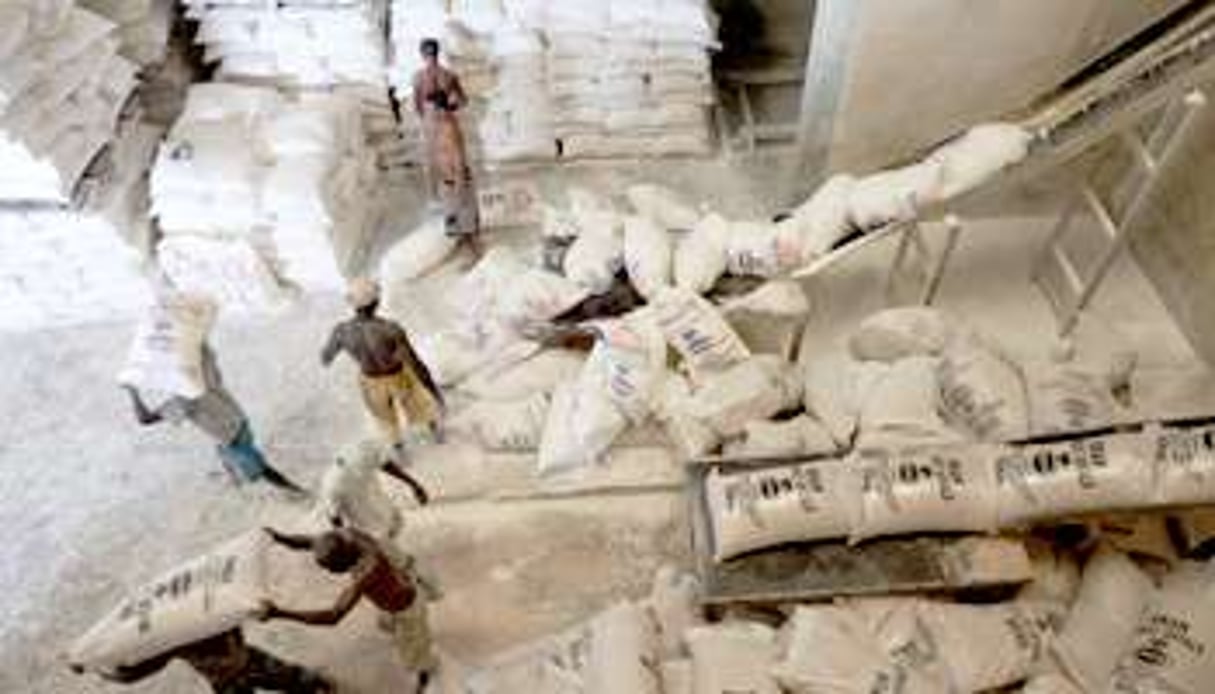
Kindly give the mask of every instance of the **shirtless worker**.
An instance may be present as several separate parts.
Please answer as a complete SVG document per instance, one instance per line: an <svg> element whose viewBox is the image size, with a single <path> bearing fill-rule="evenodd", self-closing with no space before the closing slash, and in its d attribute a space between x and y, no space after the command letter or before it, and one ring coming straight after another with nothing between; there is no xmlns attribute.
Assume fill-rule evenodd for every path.
<svg viewBox="0 0 1215 694"><path fill-rule="evenodd" d="M264 614L266 619L285 619L313 625L334 625L341 621L364 596L381 611L390 623L396 648L404 665L417 675L417 693L425 691L439 665L432 646L426 606L427 598L421 592L419 582L409 569L396 562L370 535L351 528L345 528L314 536L287 535L268 528L267 532L279 543L291 549L311 551L317 564L331 573L351 575L351 583L345 588L331 608L319 610L291 610L266 602Z"/></svg>
<svg viewBox="0 0 1215 694"><path fill-rule="evenodd" d="M416 354L403 327L395 322L376 315L380 298L379 284L367 278L358 278L350 282L347 298L356 315L334 327L321 354L322 365L328 366L343 350L358 363L360 370L360 385L365 405L379 427L387 445L392 446L399 462L405 462L401 418L405 418L409 424L428 426L436 440L441 440L440 418L443 401L427 367Z"/></svg>
<svg viewBox="0 0 1215 694"><path fill-rule="evenodd" d="M160 671L173 660L179 659L184 661L209 683L211 690L219 694L253 694L255 690L286 692L290 694L322 694L334 691L332 684L316 673L286 662L247 644L239 627L174 649L131 666L121 666L113 671L101 673L102 677L113 682L127 684L138 682ZM77 673L84 669L76 666Z"/></svg>
<svg viewBox="0 0 1215 694"><path fill-rule="evenodd" d="M133 409L138 422L145 426L167 421L177 424L188 421L215 440L218 454L225 468L237 484L262 480L296 495L307 494L304 490L270 465L256 443L247 417L234 397L225 386L211 347L205 342L202 346L201 368L205 390L201 396L190 398L174 395L157 407L151 408L145 403L137 389L129 385L123 386L130 396Z"/></svg>

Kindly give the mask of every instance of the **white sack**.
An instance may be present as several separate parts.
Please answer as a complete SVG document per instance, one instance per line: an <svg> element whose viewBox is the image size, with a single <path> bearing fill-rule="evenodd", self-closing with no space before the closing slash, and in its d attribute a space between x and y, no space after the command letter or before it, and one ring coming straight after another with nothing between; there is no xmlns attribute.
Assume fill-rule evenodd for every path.
<svg viewBox="0 0 1215 694"><path fill-rule="evenodd" d="M713 534L715 560L721 561L745 552L791 542L841 538L847 536L854 511L850 508L855 496L855 479L842 464L831 462L820 462L727 473L715 469L705 478L705 492Z"/></svg>
<svg viewBox="0 0 1215 694"><path fill-rule="evenodd" d="M677 194L662 186L650 184L637 184L629 187L626 191L626 196L637 213L651 220L663 230L675 229L690 230L695 226L700 216L695 208L682 202Z"/></svg>
<svg viewBox="0 0 1215 694"><path fill-rule="evenodd" d="M962 136L944 145L930 155L927 160L939 162L941 167L940 197L950 199L976 188L1004 169L1024 159L1028 153L1032 135L1022 127L1007 123L987 123L972 127Z"/></svg>
<svg viewBox="0 0 1215 694"><path fill-rule="evenodd" d="M923 206L940 200L942 170L939 163L931 160L897 169L883 171L858 179L849 192L849 219L854 226L862 230L870 230L892 222L912 221Z"/></svg>
<svg viewBox="0 0 1215 694"><path fill-rule="evenodd" d="M631 282L641 295L647 299L651 299L657 295L659 291L671 284L672 268L672 244L668 233L645 217L629 216L624 221L624 242L623 246L624 264Z"/></svg>
<svg viewBox="0 0 1215 694"><path fill-rule="evenodd" d="M849 200L857 179L847 175L835 175L822 184L809 199L794 209L790 218L781 223L781 227L790 227L802 237L802 251L806 261L810 261L829 252L835 244L849 232Z"/></svg>
<svg viewBox="0 0 1215 694"><path fill-rule="evenodd" d="M949 323L956 322L939 309L915 306L893 308L880 311L865 318L849 337L849 349L853 357L862 361L879 361L888 363L911 356L935 356L941 354L955 331Z"/></svg>
<svg viewBox="0 0 1215 694"><path fill-rule="evenodd" d="M1185 505L1208 504L1215 501L1215 428L1203 427L1192 429L1168 430L1156 430L1148 432L1150 450L1153 457L1155 502L1164 505Z"/></svg>
<svg viewBox="0 0 1215 694"><path fill-rule="evenodd" d="M509 279L498 296L496 311L498 318L516 329L536 322L546 322L577 305L588 296L588 288L571 279L539 268L526 268Z"/></svg>
<svg viewBox="0 0 1215 694"><path fill-rule="evenodd" d="M836 448L835 441L823 426L812 418L803 413L790 419L782 421L759 420L746 423L742 440L725 446L725 455L733 457L753 457L826 454L834 452Z"/></svg>
<svg viewBox="0 0 1215 694"><path fill-rule="evenodd" d="M696 379L707 373L726 369L746 359L751 354L741 339L710 302L684 288L668 288L660 293L652 303L655 319L670 345L680 354Z"/></svg>
<svg viewBox="0 0 1215 694"><path fill-rule="evenodd" d="M709 290L726 270L727 264L726 248L731 234L731 224L718 214L709 214L698 221L691 232L681 238L675 247L673 272L676 286L699 294Z"/></svg>
<svg viewBox="0 0 1215 694"><path fill-rule="evenodd" d="M534 451L539 446L549 407L549 396L543 392L538 392L521 400L501 402L483 401L475 403L461 419L467 417L474 432L484 448L491 451Z"/></svg>
<svg viewBox="0 0 1215 694"><path fill-rule="evenodd" d="M962 437L948 428L937 412L938 396L936 372L939 360L927 357L910 357L895 361L867 392L861 409L859 431L856 443L857 449L888 449L906 446L958 442Z"/></svg>
<svg viewBox="0 0 1215 694"><path fill-rule="evenodd" d="M657 657L657 639L652 621L642 606L624 601L599 615L591 622L591 643L585 675L585 694L659 694L661 686L656 669Z"/></svg>
<svg viewBox="0 0 1215 694"><path fill-rule="evenodd" d="M545 474L590 465L598 461L629 423L603 389L581 374L576 381L563 384L554 391L541 440L538 463L541 474Z"/></svg>
<svg viewBox="0 0 1215 694"><path fill-rule="evenodd" d="M711 427L696 416L692 410L692 398L693 390L686 377L668 370L657 397L655 405L657 418L663 425L665 433L681 456L690 460L703 456L713 451L721 443L721 438Z"/></svg>
<svg viewBox="0 0 1215 694"><path fill-rule="evenodd" d="M205 393L202 349L215 318L216 308L214 304L201 298L182 295L174 295L159 299L148 311L137 326L125 364L118 376L119 382L137 388L147 397L152 394L171 395L194 398Z"/></svg>
<svg viewBox="0 0 1215 694"><path fill-rule="evenodd" d="M1105 379L1079 370L1057 365L1041 365L1024 369L1027 387L1029 407L1029 434L1035 436L1102 427L1114 423L1119 407L1108 387Z"/></svg>
<svg viewBox="0 0 1215 694"><path fill-rule="evenodd" d="M457 238L446 234L443 218L433 217L424 222L386 252L380 264L379 275L385 283L390 285L396 282L412 280L425 275L440 265L454 250L458 242Z"/></svg>
<svg viewBox="0 0 1215 694"><path fill-rule="evenodd" d="M647 306L614 320L599 321L595 324L600 336L584 368L583 377L592 379L597 388L603 391L631 423L637 424L644 420L652 410L666 375L666 345L662 334L653 320L652 312Z"/></svg>
<svg viewBox="0 0 1215 694"><path fill-rule="evenodd" d="M251 532L177 568L134 592L72 645L69 655L70 662L101 671L137 664L179 646L197 641L231 629L257 614L269 594L265 581L265 556L269 543L269 537L259 530Z"/></svg>
<svg viewBox="0 0 1215 694"><path fill-rule="evenodd" d="M776 224L757 221L736 221L730 225L726 243L726 270L731 274L740 276L773 277L800 267L803 261L800 236L788 233L782 237Z"/></svg>
<svg viewBox="0 0 1215 694"><path fill-rule="evenodd" d="M1028 430L1028 406L1024 380L1018 367L996 350L973 340L963 340L952 344L944 351L938 369L938 378L941 399L940 408L945 422L975 440L982 441L1006 441L1024 438Z"/></svg>
<svg viewBox="0 0 1215 694"><path fill-rule="evenodd" d="M997 486L997 506L1001 528L1013 527L1036 520L1104 510L1122 510L1148 506L1153 502L1151 469L1141 436L1133 435L1112 435L1099 438L1002 448L995 456L994 467Z"/></svg>
<svg viewBox="0 0 1215 694"><path fill-rule="evenodd" d="M1073 553L1057 547L1052 543L1031 541L1026 544L1030 559L1032 578L1018 593L1017 600L1030 600L1042 602L1053 602L1063 605L1071 605L1075 598L1081 582L1081 569Z"/></svg>
<svg viewBox="0 0 1215 694"><path fill-rule="evenodd" d="M805 366L804 404L808 412L825 425L840 447L852 447L863 404L869 400L869 395L890 368L886 364L854 361L845 352L838 350L829 350L813 355Z"/></svg>
<svg viewBox="0 0 1215 694"><path fill-rule="evenodd" d="M1053 634L1051 611L1030 603L1015 602L987 605L966 605L922 601L919 606L920 618L944 659L954 687L960 692L979 692L1009 685L1025 679L1034 672L1048 652Z"/></svg>
<svg viewBox="0 0 1215 694"><path fill-rule="evenodd" d="M690 405L690 412L713 428L722 437L734 436L743 432L747 422L771 417L785 408L787 384L783 374L775 372L759 358L753 357L707 378L693 395Z"/></svg>
<svg viewBox="0 0 1215 694"><path fill-rule="evenodd" d="M894 455L874 452L861 454L851 463L860 479L859 520L852 528L851 540L855 542L872 537L920 532L988 532L996 528L995 488L989 456L978 454L979 448L941 447Z"/></svg>
<svg viewBox="0 0 1215 694"><path fill-rule="evenodd" d="M914 687L902 690L893 688L894 683L908 679L908 673L883 652L860 612L846 607L830 605L798 606L786 627L789 631L788 647L784 658L772 671L783 688L792 694L840 694L897 692L901 694L929 694L925 690Z"/></svg>
<svg viewBox="0 0 1215 694"><path fill-rule="evenodd" d="M730 694L740 692L751 694L779 694L779 690L769 671L779 654L775 631L765 625L748 622L728 622L717 625L696 627L688 631L686 637L693 661L694 694Z"/></svg>
<svg viewBox="0 0 1215 694"><path fill-rule="evenodd" d="M1210 566L1197 563L1188 563L1164 578L1162 586L1140 616L1129 645L1115 670L1113 694L1151 694L1162 692L1173 694L1202 694L1210 691L1215 680L1215 659L1211 656L1215 645L1215 580Z"/></svg>
<svg viewBox="0 0 1215 694"><path fill-rule="evenodd" d="M1104 692L1120 656L1134 633L1137 622L1155 590L1149 578L1126 556L1107 547L1100 547L1086 564L1077 597L1054 644L1054 654L1066 673L1087 691Z"/></svg>
<svg viewBox="0 0 1215 694"><path fill-rule="evenodd" d="M594 232L584 229L571 245L566 254L563 263L563 271L568 278L593 293L602 293L610 289L616 274L623 264L623 244L621 238L614 230L605 232L598 231Z"/></svg>

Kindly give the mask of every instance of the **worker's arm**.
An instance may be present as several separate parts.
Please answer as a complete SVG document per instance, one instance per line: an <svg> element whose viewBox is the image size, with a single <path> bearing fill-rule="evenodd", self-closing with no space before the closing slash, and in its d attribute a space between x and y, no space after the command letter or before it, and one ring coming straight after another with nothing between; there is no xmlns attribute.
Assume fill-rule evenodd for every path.
<svg viewBox="0 0 1215 694"><path fill-rule="evenodd" d="M340 595L331 608L318 610L291 610L282 608L270 602L264 603L262 619L284 619L312 625L329 626L339 623L355 606L364 592L364 585L375 564L376 558L375 554L365 552L354 570L354 578L351 583Z"/></svg>
<svg viewBox="0 0 1215 694"><path fill-rule="evenodd" d="M329 366L340 351L342 347L341 330L340 324L332 330L328 339L321 353L321 362L323 366Z"/></svg>
<svg viewBox="0 0 1215 694"><path fill-rule="evenodd" d="M147 407L135 387L128 385L124 385L123 388L129 394L134 412L138 422L142 425L149 425L157 423L163 420L163 415Z"/></svg>
<svg viewBox="0 0 1215 694"><path fill-rule="evenodd" d="M451 89L450 91L453 96L455 101L453 110L462 109L467 105L468 100L466 94L458 77L453 72L451 75Z"/></svg>
<svg viewBox="0 0 1215 694"><path fill-rule="evenodd" d="M314 539L312 536L304 535L294 535L280 532L270 527L263 527L263 529L275 542L293 550L309 550L313 547Z"/></svg>
<svg viewBox="0 0 1215 694"><path fill-rule="evenodd" d="M429 501L429 494L420 482L403 469L394 461L388 461L383 465L381 469L391 476L399 480L409 486L413 494L420 505L426 505Z"/></svg>
<svg viewBox="0 0 1215 694"><path fill-rule="evenodd" d="M412 99L415 112L418 117L423 117L424 101L424 97L422 91L422 86L420 76L415 76L412 87Z"/></svg>
<svg viewBox="0 0 1215 694"><path fill-rule="evenodd" d="M126 684L137 682L162 670L170 659L168 656L158 656L131 666L118 666L113 670L101 674L106 679L117 683Z"/></svg>

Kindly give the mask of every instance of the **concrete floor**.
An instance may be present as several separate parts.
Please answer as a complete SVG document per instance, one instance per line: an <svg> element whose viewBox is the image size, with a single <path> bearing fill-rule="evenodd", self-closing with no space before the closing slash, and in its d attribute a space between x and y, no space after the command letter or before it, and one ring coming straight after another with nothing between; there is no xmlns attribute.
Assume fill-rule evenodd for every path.
<svg viewBox="0 0 1215 694"><path fill-rule="evenodd" d="M70 674L61 662L61 650L129 588L239 532L263 523L297 528L307 512L260 490L232 490L220 476L210 445L190 429L137 429L112 378L125 353L129 327L110 325L0 338L9 365L0 376L0 578L0 691L58 694L66 692L202 692L198 680L180 665L135 688L122 689ZM624 450L615 469L573 482L533 480L527 457L485 457L466 444L455 442L428 451L417 463L419 475L438 492L434 506L409 515L409 544L433 564L447 591L434 610L438 642L455 670L586 617L618 596L643 594L658 563L687 561L687 541L680 496L666 488L680 479L677 465L646 447ZM272 460L295 478L314 484L333 452L365 426L348 364L326 371L316 361L317 346L344 310L337 296L316 296L270 319L223 321L214 339L226 377L245 404ZM975 221L942 287L939 305L956 311L1004 342L1018 356L1044 358L1052 347L1053 321L1043 299L1027 282L1029 258L1048 227L1041 215ZM1103 352L1125 342L1142 353L1144 410L1213 407L1210 375L1197 361L1134 266L1121 263L1080 329L1081 352ZM371 612L363 608L336 630L274 624L251 627L252 641L332 673L348 692L407 691L385 637L376 630ZM771 213L782 169L769 163L714 162L546 172L537 176L547 192L573 180L614 187L640 177L668 181L737 216ZM857 317L882 305L881 274L891 249L885 244L808 285L817 308L803 349L831 349ZM585 490L626 485L641 481L642 490L593 493Z"/></svg>

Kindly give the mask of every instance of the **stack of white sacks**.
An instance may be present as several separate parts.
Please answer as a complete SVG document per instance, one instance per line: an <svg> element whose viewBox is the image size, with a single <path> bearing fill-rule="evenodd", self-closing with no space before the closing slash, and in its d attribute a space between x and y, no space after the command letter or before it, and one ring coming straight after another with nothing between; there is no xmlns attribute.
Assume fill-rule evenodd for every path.
<svg viewBox="0 0 1215 694"><path fill-rule="evenodd" d="M142 66L149 66L162 62L166 51L173 15L173 0L80 0L79 5L105 17L118 24L117 33L120 43L120 54Z"/></svg>
<svg viewBox="0 0 1215 694"><path fill-rule="evenodd" d="M254 79L282 86L323 87L345 84L382 85L385 46L384 33L385 3L379 0L186 0L187 16L199 22L198 41L206 46L206 61L219 63L220 77Z"/></svg>
<svg viewBox="0 0 1215 694"><path fill-rule="evenodd" d="M191 87L185 109L159 152L151 179L152 209L164 235L158 247L159 264L178 288L190 293L207 295L229 308L266 309L282 303L289 285L311 290L338 289L344 281L338 262L346 250L360 242L373 224L375 167L364 145L357 104L349 97L321 94L286 97L271 89L209 82Z"/></svg>
<svg viewBox="0 0 1215 694"><path fill-rule="evenodd" d="M0 200L58 204L69 203L75 186L91 160L113 137L117 118L135 86L133 65L118 55L113 23L90 12L72 7L71 2L39 2L16 0L0 4Z"/></svg>
<svg viewBox="0 0 1215 694"><path fill-rule="evenodd" d="M549 86L553 101L554 118L565 156L575 157L702 154L710 150L708 109L713 100L708 52L716 41L711 11L703 0L613 0L601 3L549 3L540 8L530 8L526 18L544 32L548 42L547 58Z"/></svg>

